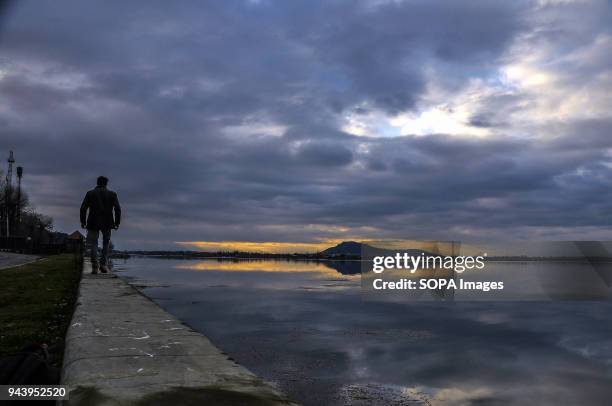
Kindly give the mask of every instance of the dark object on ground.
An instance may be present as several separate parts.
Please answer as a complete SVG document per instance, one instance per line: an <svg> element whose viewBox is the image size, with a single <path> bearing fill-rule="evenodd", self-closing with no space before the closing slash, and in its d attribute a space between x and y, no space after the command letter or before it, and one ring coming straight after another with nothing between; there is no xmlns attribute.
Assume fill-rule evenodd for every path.
<svg viewBox="0 0 612 406"><path fill-rule="evenodd" d="M50 358L46 344L32 344L15 354L6 356L0 358L0 384L5 385L54 385L59 383L59 369L50 365Z"/></svg>
<svg viewBox="0 0 612 406"><path fill-rule="evenodd" d="M15 354L6 356L0 358L0 385L58 385L60 381L60 369L50 364L50 358L46 344L32 344ZM20 400L0 402L1 404L24 406L31 404L41 406L50 405L55 405L55 400L38 400L34 401Z"/></svg>

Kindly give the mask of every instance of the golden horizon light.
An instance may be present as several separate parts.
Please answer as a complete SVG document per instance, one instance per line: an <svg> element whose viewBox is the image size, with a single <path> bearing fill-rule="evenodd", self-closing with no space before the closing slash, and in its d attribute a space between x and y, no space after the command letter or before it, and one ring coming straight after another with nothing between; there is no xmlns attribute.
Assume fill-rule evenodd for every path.
<svg viewBox="0 0 612 406"><path fill-rule="evenodd" d="M262 253L284 254L297 253L314 253L319 252L347 240L341 239L330 239L313 242L284 242L268 241L264 242L242 241L184 241L176 242L176 244L197 249L206 252L229 251L255 252Z"/></svg>
<svg viewBox="0 0 612 406"><path fill-rule="evenodd" d="M420 249L436 253L447 253L451 251L450 241L429 241L394 239L382 240L378 239L358 238L347 238L341 239L324 239L314 242L290 242L268 241L261 242L249 241L184 241L176 242L176 244L186 247L196 249L203 252L244 252L278 254L291 254L295 253L306 254L317 253L346 241L354 241L389 250L416 249ZM463 253L470 252L478 252L478 249L465 244L460 244Z"/></svg>

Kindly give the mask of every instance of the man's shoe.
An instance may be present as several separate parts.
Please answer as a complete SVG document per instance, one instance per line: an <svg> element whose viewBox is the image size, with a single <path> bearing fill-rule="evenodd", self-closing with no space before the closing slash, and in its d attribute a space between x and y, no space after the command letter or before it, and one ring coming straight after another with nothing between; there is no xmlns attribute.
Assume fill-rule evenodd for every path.
<svg viewBox="0 0 612 406"><path fill-rule="evenodd" d="M108 273L110 271L107 265L106 266L105 264L100 266L100 271L103 273Z"/></svg>

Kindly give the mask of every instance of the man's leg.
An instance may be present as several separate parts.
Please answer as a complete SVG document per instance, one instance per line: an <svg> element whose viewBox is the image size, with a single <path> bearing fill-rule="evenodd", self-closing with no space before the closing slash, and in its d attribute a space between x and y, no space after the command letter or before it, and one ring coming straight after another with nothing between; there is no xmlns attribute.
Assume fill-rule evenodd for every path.
<svg viewBox="0 0 612 406"><path fill-rule="evenodd" d="M103 244L101 257L100 268L104 273L108 272L108 254L111 236L111 229L107 229L102 231Z"/></svg>
<svg viewBox="0 0 612 406"><path fill-rule="evenodd" d="M88 229L86 238L88 247L90 250L90 256L92 267L92 273L97 273L98 269L98 246L99 230L95 229Z"/></svg>

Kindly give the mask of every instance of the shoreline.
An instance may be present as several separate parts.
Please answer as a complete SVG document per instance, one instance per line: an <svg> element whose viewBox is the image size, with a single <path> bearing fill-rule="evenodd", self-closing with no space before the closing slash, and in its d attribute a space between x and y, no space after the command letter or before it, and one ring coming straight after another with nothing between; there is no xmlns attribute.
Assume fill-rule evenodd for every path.
<svg viewBox="0 0 612 406"><path fill-rule="evenodd" d="M115 274L104 274L92 275L90 261L85 261L76 307L66 339L66 345L61 384L69 387L70 400L64 401L62 405L93 405L111 403L150 402L171 401L175 403L181 400L215 404L230 401L267 405L297 405L271 386L231 359L204 336L165 311L150 299Z"/></svg>

